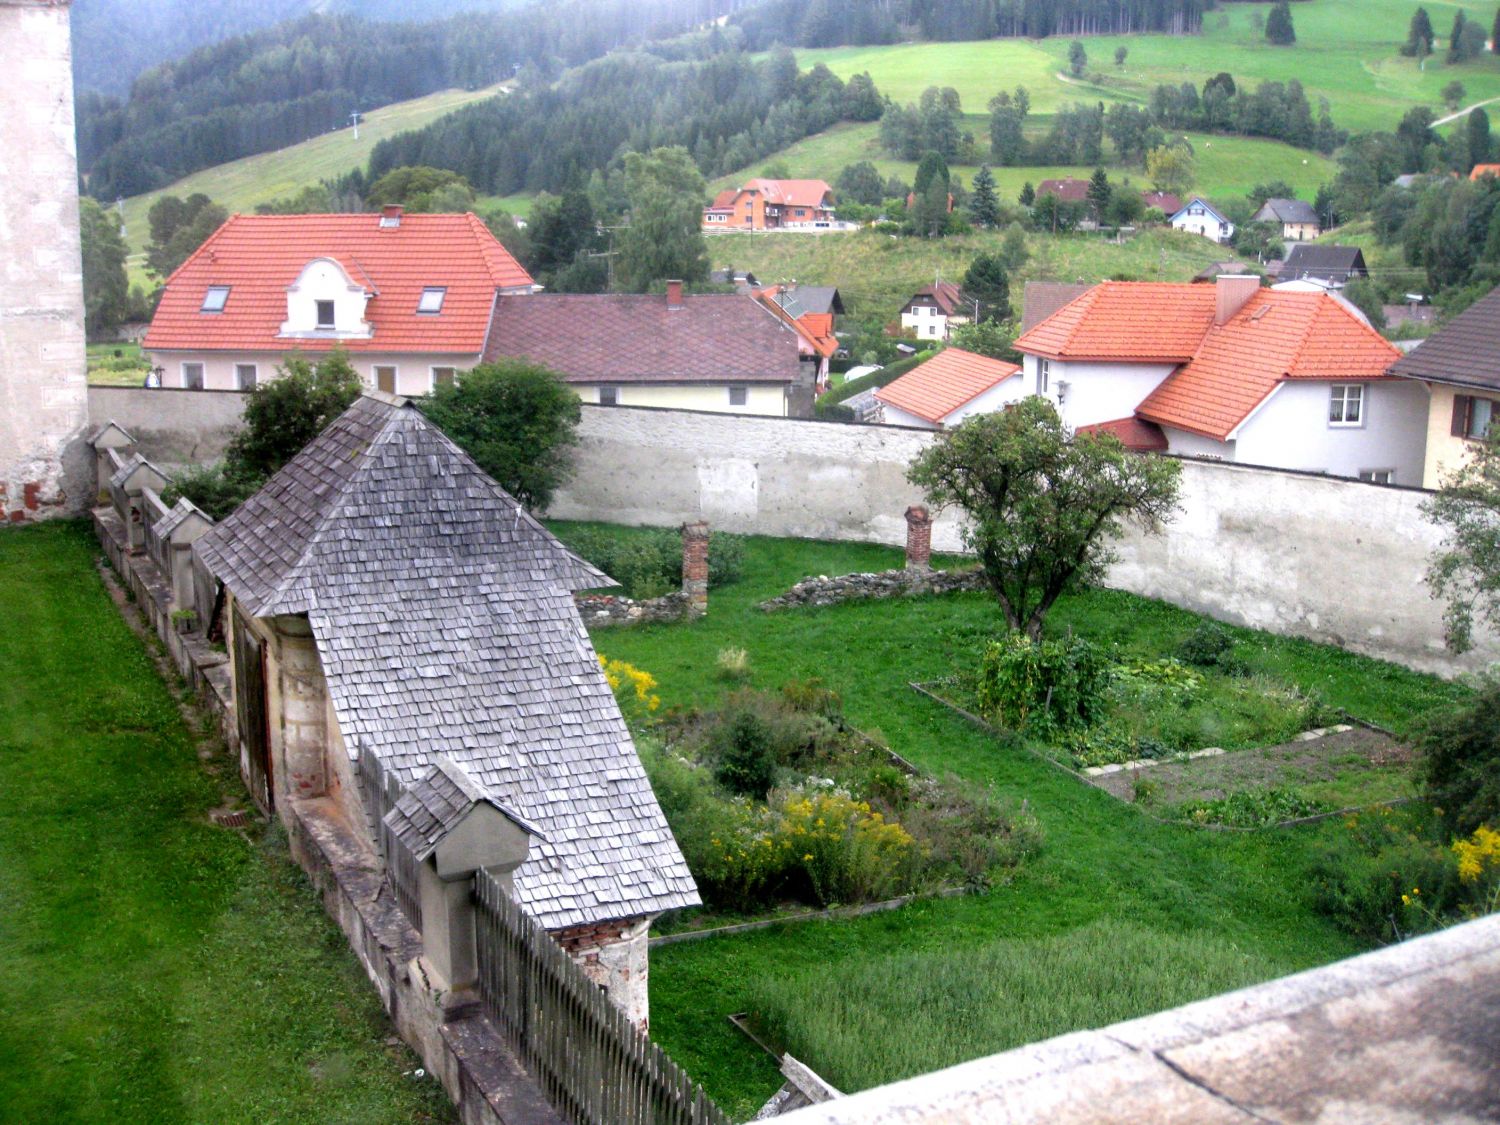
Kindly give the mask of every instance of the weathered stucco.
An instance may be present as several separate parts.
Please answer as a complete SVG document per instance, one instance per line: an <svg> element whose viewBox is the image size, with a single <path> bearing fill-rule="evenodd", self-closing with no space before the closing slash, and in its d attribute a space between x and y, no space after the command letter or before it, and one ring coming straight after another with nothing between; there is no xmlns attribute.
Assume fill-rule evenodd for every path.
<svg viewBox="0 0 1500 1125"><path fill-rule="evenodd" d="M86 422L84 322L68 11L67 1L0 0L0 63L6 78L0 85L0 224L0 522L25 522L53 514L81 514L93 499L91 453L82 441Z"/></svg>

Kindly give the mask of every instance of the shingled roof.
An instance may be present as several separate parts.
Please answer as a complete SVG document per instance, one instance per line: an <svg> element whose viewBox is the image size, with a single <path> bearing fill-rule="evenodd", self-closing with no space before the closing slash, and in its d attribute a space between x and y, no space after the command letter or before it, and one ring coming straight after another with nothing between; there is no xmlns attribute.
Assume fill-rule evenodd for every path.
<svg viewBox="0 0 1500 1125"><path fill-rule="evenodd" d="M1500 390L1500 287L1497 287L1435 332L1412 351L1395 362L1390 369L1391 374L1492 391Z"/></svg>
<svg viewBox="0 0 1500 1125"><path fill-rule="evenodd" d="M675 308L661 295L542 294L537 296L497 298L485 362L511 357L527 359L557 371L569 383L792 383L800 373L797 333L751 297L743 294L686 295Z"/></svg>
<svg viewBox="0 0 1500 1125"><path fill-rule="evenodd" d="M358 401L243 505L195 544L200 557L252 616L306 613L318 645L339 730L352 756L371 752L406 785L418 782L435 754L447 754L495 797L545 834L515 876L516 898L549 929L697 904L696 888L658 805L570 595L576 590L613 584L600 572L570 553L413 406L389 396L367 395Z"/></svg>
<svg viewBox="0 0 1500 1125"><path fill-rule="evenodd" d="M1313 205L1305 201L1295 199L1273 198L1267 200L1254 216L1252 221L1273 221L1288 224L1298 224L1319 225L1318 217Z"/></svg>
<svg viewBox="0 0 1500 1125"><path fill-rule="evenodd" d="M1290 247L1278 276L1280 280L1314 279L1340 283L1369 274L1360 247L1332 245L1317 245L1302 243Z"/></svg>
<svg viewBox="0 0 1500 1125"><path fill-rule="evenodd" d="M418 862L426 860L450 832L455 829L476 804L487 804L513 821L534 838L542 838L540 831L499 800L484 786L476 782L465 769L443 754L434 754L427 773L407 787L384 819L387 825Z"/></svg>

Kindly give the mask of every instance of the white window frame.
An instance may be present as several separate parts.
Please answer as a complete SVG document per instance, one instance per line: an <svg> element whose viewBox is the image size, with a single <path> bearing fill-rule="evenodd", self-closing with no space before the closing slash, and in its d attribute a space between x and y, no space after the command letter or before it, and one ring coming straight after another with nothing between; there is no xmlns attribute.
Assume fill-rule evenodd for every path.
<svg viewBox="0 0 1500 1125"><path fill-rule="evenodd" d="M1365 425L1366 407L1365 385L1361 383L1336 383L1331 385L1328 415L1328 425L1334 428L1358 428ZM1353 417L1349 417L1351 401L1354 406ZM1351 399L1350 390L1355 393Z"/></svg>
<svg viewBox="0 0 1500 1125"><path fill-rule="evenodd" d="M429 286L423 289L417 307L417 313L423 315L436 315L441 313L446 295L446 287Z"/></svg>
<svg viewBox="0 0 1500 1125"><path fill-rule="evenodd" d="M254 390L258 383L258 365L251 363L237 363L234 367L234 372L236 389L242 391ZM247 369L249 373L248 383L242 375Z"/></svg>
<svg viewBox="0 0 1500 1125"><path fill-rule="evenodd" d="M185 389L206 389L206 368L204 362L184 361L181 365L181 386ZM188 372L190 368L197 368L197 383L196 387L189 382Z"/></svg>
<svg viewBox="0 0 1500 1125"><path fill-rule="evenodd" d="M318 299L314 301L315 309L315 329L321 331L335 330L337 326L337 309L335 301ZM325 305L329 313L329 318L326 322L322 316Z"/></svg>
<svg viewBox="0 0 1500 1125"><path fill-rule="evenodd" d="M206 290L203 302L200 308L200 312L214 314L221 314L224 310L232 287L227 286L211 285Z"/></svg>
<svg viewBox="0 0 1500 1125"><path fill-rule="evenodd" d="M1037 393L1044 396L1048 393L1050 381L1050 360L1046 358L1039 359L1038 372Z"/></svg>
<svg viewBox="0 0 1500 1125"><path fill-rule="evenodd" d="M380 383L380 372L385 371L391 371L391 390L383 393L399 394L399 366L395 364L372 365L371 371L372 381L377 390L381 390Z"/></svg>
<svg viewBox="0 0 1500 1125"><path fill-rule="evenodd" d="M748 387L744 385L733 385L728 387L728 401L730 406L748 406Z"/></svg>
<svg viewBox="0 0 1500 1125"><path fill-rule="evenodd" d="M612 386L600 386L598 389L597 400L599 405L608 406L619 406L619 387L611 385Z"/></svg>
<svg viewBox="0 0 1500 1125"><path fill-rule="evenodd" d="M1463 439L1471 441L1485 441L1490 430L1495 428L1500 421L1500 410L1495 409L1500 403L1482 396L1470 396L1470 404L1468 408ZM1475 423L1477 412L1476 408L1479 403L1485 403L1491 415L1483 427L1477 427Z"/></svg>
<svg viewBox="0 0 1500 1125"><path fill-rule="evenodd" d="M1362 469L1358 471L1358 479L1371 483L1386 484L1394 484L1396 471L1393 467L1380 469Z"/></svg>
<svg viewBox="0 0 1500 1125"><path fill-rule="evenodd" d="M457 368L452 365L436 365L429 368L429 393L433 392L439 384L438 372L450 372L448 382L456 381Z"/></svg>

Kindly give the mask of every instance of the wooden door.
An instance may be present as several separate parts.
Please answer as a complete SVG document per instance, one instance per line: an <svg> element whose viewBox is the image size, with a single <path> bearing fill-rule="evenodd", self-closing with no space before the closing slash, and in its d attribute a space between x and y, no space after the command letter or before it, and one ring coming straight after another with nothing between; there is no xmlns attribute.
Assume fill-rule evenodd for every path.
<svg viewBox="0 0 1500 1125"><path fill-rule="evenodd" d="M254 800L268 814L274 806L266 686L266 656L262 642L251 632L245 618L236 610L234 617L234 685L241 758L241 772Z"/></svg>

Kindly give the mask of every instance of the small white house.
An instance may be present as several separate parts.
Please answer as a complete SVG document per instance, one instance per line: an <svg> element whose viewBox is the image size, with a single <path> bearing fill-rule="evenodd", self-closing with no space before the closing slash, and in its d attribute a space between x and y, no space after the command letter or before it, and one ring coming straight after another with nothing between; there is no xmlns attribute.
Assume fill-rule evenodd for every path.
<svg viewBox="0 0 1500 1125"><path fill-rule="evenodd" d="M1231 240L1236 226L1200 197L1194 197L1168 220L1174 229L1187 231L1222 243Z"/></svg>

